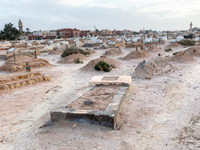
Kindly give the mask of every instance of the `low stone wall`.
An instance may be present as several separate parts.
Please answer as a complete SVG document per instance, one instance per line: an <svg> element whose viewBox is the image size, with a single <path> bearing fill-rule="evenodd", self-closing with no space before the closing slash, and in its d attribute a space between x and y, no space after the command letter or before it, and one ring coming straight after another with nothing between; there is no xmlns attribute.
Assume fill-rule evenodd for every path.
<svg viewBox="0 0 200 150"><path fill-rule="evenodd" d="M6 77L8 78L4 77L1 77L0 80L0 90L7 90L22 87L20 86L24 86L34 84L40 82L46 81L50 81L51 80L50 76L46 75L42 75L40 72L36 72L34 73L30 73L22 74L14 76Z"/></svg>

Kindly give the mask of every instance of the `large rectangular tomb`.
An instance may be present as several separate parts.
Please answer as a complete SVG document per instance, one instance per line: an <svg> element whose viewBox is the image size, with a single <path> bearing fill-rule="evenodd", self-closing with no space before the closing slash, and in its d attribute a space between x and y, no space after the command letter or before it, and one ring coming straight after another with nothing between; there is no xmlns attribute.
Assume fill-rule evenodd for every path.
<svg viewBox="0 0 200 150"><path fill-rule="evenodd" d="M71 98L69 103L64 106L59 107L55 109L50 112L51 118L52 121L56 121L63 120L83 123L92 124L109 127L114 129L116 128L117 120L118 115L123 103L127 96L131 88L132 83L131 76L96 76L91 79L91 80L88 87L78 93L73 97Z"/></svg>

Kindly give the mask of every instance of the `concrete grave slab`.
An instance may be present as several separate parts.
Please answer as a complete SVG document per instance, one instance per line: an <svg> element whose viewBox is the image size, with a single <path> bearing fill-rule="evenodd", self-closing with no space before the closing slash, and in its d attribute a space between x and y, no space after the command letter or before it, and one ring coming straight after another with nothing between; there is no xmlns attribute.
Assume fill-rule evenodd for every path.
<svg viewBox="0 0 200 150"><path fill-rule="evenodd" d="M128 86L132 84L132 80L131 76L95 76L90 80L89 84L92 85L102 85L100 84L105 85L113 84L118 85L128 85Z"/></svg>
<svg viewBox="0 0 200 150"><path fill-rule="evenodd" d="M116 128L117 124L117 118L120 110L131 88L131 83L130 85L131 78L127 77L127 79L124 75L123 78L120 76L109 76L109 78L106 76L102 76L101 78L95 77L97 78L92 78L93 84L95 83L96 79L101 79L102 82L99 82L95 85L91 85L86 88L75 95L66 106L62 106L55 109L50 112L52 122L53 121L58 121L63 120L76 122L83 123L98 125L108 127L114 129ZM95 104L96 101L94 99L94 104L84 106L85 98L84 100L85 94L88 94L93 91L97 93L99 93L95 91L95 89L101 88L100 89L112 88L114 87L115 89L113 94L111 91L112 98L111 96L111 101L106 105L105 109L100 110L96 107L89 109L88 108L93 105L99 105L99 103ZM98 95L99 97L104 96L109 93L109 89L104 91L106 92L104 94L102 91L98 92L103 95ZM78 105L81 101L82 99L81 107L76 106L80 109L75 109L72 107L76 107L73 103ZM109 84L112 83L109 79L117 81L117 84L111 85ZM100 103L105 103L104 98L102 98L102 102ZM123 82L118 82L120 78ZM106 79L106 83L104 82ZM94 96L94 94L91 95ZM121 79L126 79L124 80Z"/></svg>

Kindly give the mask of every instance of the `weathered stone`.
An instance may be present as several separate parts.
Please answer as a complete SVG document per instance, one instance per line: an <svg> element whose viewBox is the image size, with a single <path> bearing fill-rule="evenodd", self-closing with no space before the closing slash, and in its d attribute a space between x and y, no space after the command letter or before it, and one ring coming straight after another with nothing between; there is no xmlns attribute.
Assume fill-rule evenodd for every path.
<svg viewBox="0 0 200 150"><path fill-rule="evenodd" d="M16 88L20 87L20 82L13 84L15 85L15 89Z"/></svg>
<svg viewBox="0 0 200 150"><path fill-rule="evenodd" d="M40 82L44 81L44 79L45 78L41 77L39 79Z"/></svg>
<svg viewBox="0 0 200 150"><path fill-rule="evenodd" d="M50 81L51 79L49 75L44 75L43 77L45 81Z"/></svg>
<svg viewBox="0 0 200 150"><path fill-rule="evenodd" d="M37 82L38 84L39 80L37 77L34 81L35 81L36 84Z"/></svg>
<svg viewBox="0 0 200 150"><path fill-rule="evenodd" d="M86 100L85 102L84 100L84 105L90 106L90 105L94 104L94 101L92 100Z"/></svg>
<svg viewBox="0 0 200 150"><path fill-rule="evenodd" d="M14 66L13 65L10 69L10 71L17 71L17 68Z"/></svg>
<svg viewBox="0 0 200 150"><path fill-rule="evenodd" d="M20 83L22 85L20 86L25 86L27 84L26 81L24 81Z"/></svg>
<svg viewBox="0 0 200 150"><path fill-rule="evenodd" d="M77 126L77 124L74 124L72 127L74 130Z"/></svg>
<svg viewBox="0 0 200 150"><path fill-rule="evenodd" d="M15 88L14 84L10 84L9 88L10 86L10 89L14 89Z"/></svg>
<svg viewBox="0 0 200 150"><path fill-rule="evenodd" d="M33 80L27 80L27 82L26 80L27 84L33 84L32 81Z"/></svg>
<svg viewBox="0 0 200 150"><path fill-rule="evenodd" d="M10 89L8 85L4 85L3 88L3 90L9 90Z"/></svg>

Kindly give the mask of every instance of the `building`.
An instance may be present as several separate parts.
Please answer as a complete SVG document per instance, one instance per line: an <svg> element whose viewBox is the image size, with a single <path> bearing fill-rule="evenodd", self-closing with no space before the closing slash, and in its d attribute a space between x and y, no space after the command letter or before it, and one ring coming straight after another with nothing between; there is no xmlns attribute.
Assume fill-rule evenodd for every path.
<svg viewBox="0 0 200 150"><path fill-rule="evenodd" d="M91 34L91 31L89 30L81 30L80 33L80 37L86 36L85 37Z"/></svg>
<svg viewBox="0 0 200 150"><path fill-rule="evenodd" d="M39 31L33 31L33 36L42 36L42 30L37 30Z"/></svg>
<svg viewBox="0 0 200 150"><path fill-rule="evenodd" d="M113 35L123 35L122 31L118 30L114 30L112 31Z"/></svg>
<svg viewBox="0 0 200 150"><path fill-rule="evenodd" d="M55 39L56 37L56 30L49 30L41 31L43 30L39 30L37 31L33 31L33 34L29 36L29 40L44 39Z"/></svg>
<svg viewBox="0 0 200 150"><path fill-rule="evenodd" d="M80 37L80 30L79 30L75 28L76 29L67 28L63 28L65 29L58 29L56 32L57 36L61 37L62 38L69 38Z"/></svg>
<svg viewBox="0 0 200 150"><path fill-rule="evenodd" d="M42 31L41 34L43 37L43 39L55 39L56 37L56 30L44 30L46 31Z"/></svg>
<svg viewBox="0 0 200 150"><path fill-rule="evenodd" d="M192 27L193 25L191 21L190 26L190 32L192 32Z"/></svg>
<svg viewBox="0 0 200 150"><path fill-rule="evenodd" d="M131 31L126 29L125 29L120 32L124 35L131 35Z"/></svg>
<svg viewBox="0 0 200 150"><path fill-rule="evenodd" d="M19 19L18 25L20 32L23 32L23 27L21 19Z"/></svg>
<svg viewBox="0 0 200 150"><path fill-rule="evenodd" d="M20 40L24 40L28 41L29 40L28 36L20 36L19 38Z"/></svg>
<svg viewBox="0 0 200 150"><path fill-rule="evenodd" d="M41 35L44 36L48 36L46 37L51 36L55 36L56 38L56 30L44 30L46 31L41 31Z"/></svg>
<svg viewBox="0 0 200 150"><path fill-rule="evenodd" d="M112 31L108 29L104 29L103 31L102 29L100 34L103 36L110 36L112 33Z"/></svg>

